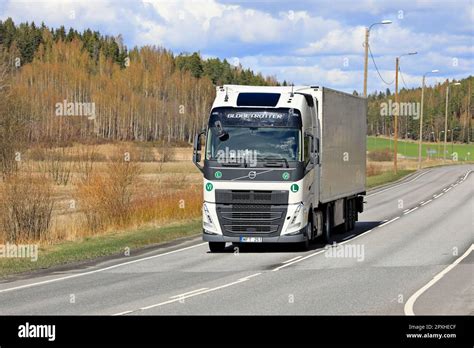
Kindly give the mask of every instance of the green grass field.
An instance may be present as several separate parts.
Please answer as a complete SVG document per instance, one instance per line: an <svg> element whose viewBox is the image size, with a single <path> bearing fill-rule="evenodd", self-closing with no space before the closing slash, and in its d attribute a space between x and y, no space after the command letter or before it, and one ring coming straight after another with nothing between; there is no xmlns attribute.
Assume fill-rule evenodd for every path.
<svg viewBox="0 0 474 348"><path fill-rule="evenodd" d="M474 144L452 144L448 142L447 146L448 156L449 160L452 153L453 152L457 153L458 161L466 161L474 160ZM398 140L398 153L407 157L418 158L418 142ZM369 136L367 139L367 150L370 151L377 149L389 148L393 149L393 138L391 139ZM423 158L426 158L428 149L436 151L431 157L432 159L443 158L443 142L437 143L425 143L422 144L422 154Z"/></svg>
<svg viewBox="0 0 474 348"><path fill-rule="evenodd" d="M180 238L198 235L202 230L202 224L200 219L185 222L175 223L160 227L150 228L141 228L136 230L120 231L98 236L89 237L79 242L64 242L59 244L48 246L39 246L37 262L27 258L0 258L0 278L13 274L37 270L70 263L84 261L112 255L122 255L126 260L125 250L130 250L130 256L134 255L135 250L151 245L172 241Z"/></svg>
<svg viewBox="0 0 474 348"><path fill-rule="evenodd" d="M367 177L366 184L366 188L368 189L387 184L395 181L398 180L411 173L415 171L413 170L398 170L397 174L396 174L392 171L388 171L378 175Z"/></svg>

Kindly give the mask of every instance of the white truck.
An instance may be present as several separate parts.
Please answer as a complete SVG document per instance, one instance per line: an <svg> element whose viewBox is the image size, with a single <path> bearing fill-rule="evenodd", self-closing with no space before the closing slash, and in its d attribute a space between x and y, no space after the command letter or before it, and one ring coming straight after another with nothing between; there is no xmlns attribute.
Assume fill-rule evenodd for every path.
<svg viewBox="0 0 474 348"><path fill-rule="evenodd" d="M363 211L363 197L365 193L367 99L319 86L298 86L280 87L225 85L217 87L216 97L211 110L207 128L195 136L193 161L204 175L203 240L208 241L211 252L224 251L227 242L236 243L300 243L304 249L316 238L322 238L329 243L334 229L348 231L353 229L359 213Z"/></svg>

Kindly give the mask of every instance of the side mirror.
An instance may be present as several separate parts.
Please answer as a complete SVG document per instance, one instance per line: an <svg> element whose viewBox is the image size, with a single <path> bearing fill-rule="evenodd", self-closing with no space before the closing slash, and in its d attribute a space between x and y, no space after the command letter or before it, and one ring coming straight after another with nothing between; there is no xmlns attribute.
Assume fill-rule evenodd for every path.
<svg viewBox="0 0 474 348"><path fill-rule="evenodd" d="M309 149L310 147L309 162L310 164L314 164L314 159L313 155L314 151L314 138L313 134L307 131L305 131L304 134L304 136L309 138L310 140ZM306 152L306 149L305 150Z"/></svg>
<svg viewBox="0 0 474 348"><path fill-rule="evenodd" d="M201 153L201 149L202 145L201 140L201 136L205 134L206 130L203 130L195 136L193 150L193 162L200 171L203 172L203 168L204 167L199 164L200 163L202 158Z"/></svg>
<svg viewBox="0 0 474 348"><path fill-rule="evenodd" d="M217 134L218 138L222 141L226 141L229 137L228 133L224 130L220 121L216 121L215 124L215 126L217 130Z"/></svg>

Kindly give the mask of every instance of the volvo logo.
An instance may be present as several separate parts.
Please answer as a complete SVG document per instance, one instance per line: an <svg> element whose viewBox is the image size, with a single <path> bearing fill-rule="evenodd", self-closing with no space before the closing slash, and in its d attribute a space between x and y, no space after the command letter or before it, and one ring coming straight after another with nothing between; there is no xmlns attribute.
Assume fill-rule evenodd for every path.
<svg viewBox="0 0 474 348"><path fill-rule="evenodd" d="M256 171L250 171L248 174L248 178L250 179L254 179L255 178L257 174Z"/></svg>

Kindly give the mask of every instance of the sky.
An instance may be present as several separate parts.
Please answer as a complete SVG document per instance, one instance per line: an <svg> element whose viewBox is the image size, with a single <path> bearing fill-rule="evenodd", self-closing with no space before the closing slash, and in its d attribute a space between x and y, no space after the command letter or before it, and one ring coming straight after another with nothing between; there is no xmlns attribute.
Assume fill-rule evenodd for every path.
<svg viewBox="0 0 474 348"><path fill-rule="evenodd" d="M223 0L98 0L88 1L56 0L0 0L0 21L12 16L15 23L26 22L44 23L50 27L72 27L80 31L89 28L100 31L104 36L121 34L127 47L150 45L162 46L176 53L199 51L204 58L217 57L267 75L273 75L281 82L285 80L298 85L319 85L350 92L363 90L364 36L365 27L383 20L392 20L390 25L374 25L370 32L370 47L381 76L377 72L369 56L368 91L394 90L395 58L416 50L417 55L403 56L400 61L400 87L420 87L423 74L437 68L440 73L428 75L427 85L468 76L474 71L474 0L453 0L449 1L431 0L305 0L295 1L269 0L245 1Z"/></svg>

